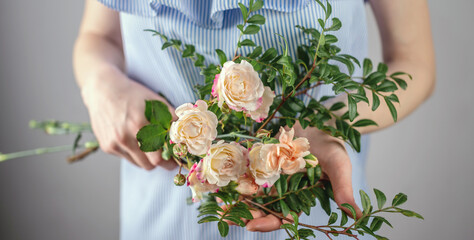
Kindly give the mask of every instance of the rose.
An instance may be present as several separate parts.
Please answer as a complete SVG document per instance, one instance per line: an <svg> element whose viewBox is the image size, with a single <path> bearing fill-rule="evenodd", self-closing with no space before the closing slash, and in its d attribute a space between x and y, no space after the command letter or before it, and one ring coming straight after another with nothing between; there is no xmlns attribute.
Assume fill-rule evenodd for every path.
<svg viewBox="0 0 474 240"><path fill-rule="evenodd" d="M293 141L294 134L294 130L292 129L288 132L281 128L281 133L279 139L280 143L274 144L263 144L259 143L255 144L249 154L250 170L257 184L266 187L273 185L275 181L277 181L281 173L288 174L293 174L303 169L307 163L304 157L310 154L309 149L309 141L305 138L298 138ZM313 160L310 164L314 164L317 160Z"/></svg>
<svg viewBox="0 0 474 240"><path fill-rule="evenodd" d="M227 143L220 141L219 142L211 146L206 156L202 160L202 167L203 177L210 183L219 186L224 186L228 185L230 181L234 181L246 171L248 163L248 151L239 144L235 142Z"/></svg>
<svg viewBox="0 0 474 240"><path fill-rule="evenodd" d="M255 143L249 153L249 168L255 180L256 184L266 187L272 186L280 177L280 165L279 158L273 157L268 155L270 151L261 152L264 146L272 146L275 144L269 144Z"/></svg>
<svg viewBox="0 0 474 240"><path fill-rule="evenodd" d="M203 193L211 191L215 191L218 190L218 186L211 184L208 183L202 176L202 161L200 161L199 164L195 163L194 164L190 170L190 171L187 178L187 186L191 187L192 193L192 200L193 202L197 202L201 200L203 196Z"/></svg>
<svg viewBox="0 0 474 240"><path fill-rule="evenodd" d="M278 157L281 164L282 173L287 174L293 174L301 170L305 167L306 163L304 157L310 154L309 150L310 146L308 140L305 138L301 137L293 140L294 134L294 128L287 132L283 127L280 130L279 144L275 144L275 147L271 149L271 155ZM262 151L266 150L266 148L263 150Z"/></svg>
<svg viewBox="0 0 474 240"><path fill-rule="evenodd" d="M257 110L248 112L247 115L257 122L261 122L266 118L268 117L268 113L271 105L272 105L275 94L271 89L272 88L265 86L264 91L262 98L262 103L260 107Z"/></svg>
<svg viewBox="0 0 474 240"><path fill-rule="evenodd" d="M256 111L262 104L262 98L264 91L264 86L261 80L251 64L244 60L240 63L236 63L232 61L229 61L224 64L220 74L215 78L212 93L218 100L219 107L222 107L224 102L232 109L236 111Z"/></svg>
<svg viewBox="0 0 474 240"><path fill-rule="evenodd" d="M244 174L238 178L237 183L238 184L236 188L234 189L238 192L243 195L252 195L258 192L259 187L255 182L255 180L250 173L246 173Z"/></svg>
<svg viewBox="0 0 474 240"><path fill-rule="evenodd" d="M217 135L217 129L218 120L216 116L213 112L207 110L207 103L199 99L195 104L187 103L178 107L175 112L178 117L177 121L172 123L170 130L170 137L171 141L178 144L182 143L186 145L189 152L195 155L201 155L206 153L213 141Z"/></svg>

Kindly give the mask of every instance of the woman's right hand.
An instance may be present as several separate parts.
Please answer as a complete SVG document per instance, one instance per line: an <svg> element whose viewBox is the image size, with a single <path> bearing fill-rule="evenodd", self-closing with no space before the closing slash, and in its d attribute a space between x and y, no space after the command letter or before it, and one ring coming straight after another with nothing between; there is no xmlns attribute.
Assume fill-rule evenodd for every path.
<svg viewBox="0 0 474 240"><path fill-rule="evenodd" d="M110 68L97 74L96 78L82 86L81 92L84 102L88 109L92 128L101 148L104 152L116 155L127 159L132 163L149 171L159 165L170 170L178 166L172 161L163 161L161 155L161 151L155 152L145 153L140 150L136 139L136 135L140 128L148 123L144 114L145 104L145 100L159 100L164 102L169 105L163 98L144 86L130 79L119 69L114 68ZM170 105L169 109L175 119L174 110Z"/></svg>

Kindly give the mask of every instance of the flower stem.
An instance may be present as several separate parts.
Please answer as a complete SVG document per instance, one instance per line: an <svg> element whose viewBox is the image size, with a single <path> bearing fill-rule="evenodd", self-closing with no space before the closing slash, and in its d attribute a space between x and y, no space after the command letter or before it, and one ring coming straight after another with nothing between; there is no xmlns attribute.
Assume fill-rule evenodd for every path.
<svg viewBox="0 0 474 240"><path fill-rule="evenodd" d="M262 139L256 137L242 134L232 132L228 134L222 134L217 136L217 138L218 138L222 139L220 138L232 137L236 138L237 137L248 139L251 139L259 141Z"/></svg>
<svg viewBox="0 0 474 240"><path fill-rule="evenodd" d="M74 149L74 145L62 145L64 146L59 146L43 148L39 148L30 150L16 152L12 153L4 154L0 154L0 162L1 162L12 159L25 157L37 155L43 155L41 154L60 152L67 151L71 151ZM83 145L79 145L78 147L92 148L96 148L98 146L97 142L88 142Z"/></svg>

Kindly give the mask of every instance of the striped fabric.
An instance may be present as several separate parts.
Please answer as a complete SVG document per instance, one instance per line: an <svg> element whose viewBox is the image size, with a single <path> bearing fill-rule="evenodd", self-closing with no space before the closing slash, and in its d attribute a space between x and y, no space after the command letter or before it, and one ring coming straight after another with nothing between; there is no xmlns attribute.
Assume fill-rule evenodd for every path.
<svg viewBox="0 0 474 240"><path fill-rule="evenodd" d="M171 48L161 51L162 40L142 30L146 29L154 29L172 38L180 39L186 44L196 45L196 51L204 55L206 59L206 64L219 62L213 49L221 49L230 57L234 53L239 32L235 26L242 22L238 1L248 5L248 0L239 1L227 0L142 0L99 0L106 6L121 12L121 24L128 75L133 79L164 95L175 106L188 102L194 102L197 97L193 90L194 84L203 83L203 77L199 75L199 69L195 68L191 60L181 58L180 53ZM185 200L192 195L187 187L176 187L171 183L176 171L169 171L159 168L149 172L135 167L126 161L122 161L121 180L121 240L148 239L203 239L207 240L220 239L215 223L197 225L197 210L198 204L188 205ZM323 16L323 9L312 0L267 0L259 13L264 15L267 20L259 34L248 37L265 49L274 47L280 50L281 39L274 33L279 33L288 40L290 55L295 56L297 45L308 42L305 35L293 26L318 27L317 18ZM361 59L366 56L367 47L365 14L362 0L333 0L333 14L342 20L343 26L336 34L343 52ZM359 155L348 148L353 166L353 176L354 190L357 197L359 189L365 188L365 162L368 140L365 135L362 140L364 147ZM227 240L242 239L286 239L286 233L281 230L270 233L252 233L238 227L231 227ZM300 222L316 225L325 224L328 216L318 206L313 208L311 216L302 216ZM310 94L319 97L333 94L330 87L323 86L315 89ZM253 49L244 47L241 53L246 54ZM325 239L325 235L317 238Z"/></svg>

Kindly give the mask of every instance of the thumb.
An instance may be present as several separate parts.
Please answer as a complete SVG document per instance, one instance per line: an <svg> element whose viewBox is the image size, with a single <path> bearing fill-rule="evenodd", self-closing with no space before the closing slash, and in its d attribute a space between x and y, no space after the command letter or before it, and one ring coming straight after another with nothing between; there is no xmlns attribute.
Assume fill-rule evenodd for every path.
<svg viewBox="0 0 474 240"><path fill-rule="evenodd" d="M327 162L321 162L322 168L328 176L332 186L335 200L339 207L349 216L354 217L349 209L341 206L345 203L352 205L356 211L357 218L362 217L362 212L356 203L354 197L353 193L352 180L352 168L350 160L347 155L338 158L334 158Z"/></svg>

